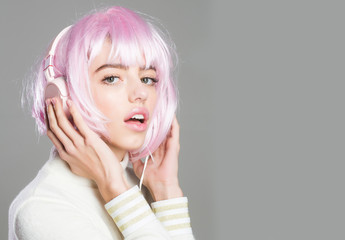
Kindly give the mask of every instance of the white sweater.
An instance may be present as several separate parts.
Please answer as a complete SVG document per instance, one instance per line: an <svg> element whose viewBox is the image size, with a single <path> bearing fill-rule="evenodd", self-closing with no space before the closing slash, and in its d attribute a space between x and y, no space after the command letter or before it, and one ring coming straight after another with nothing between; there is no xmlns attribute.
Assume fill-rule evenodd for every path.
<svg viewBox="0 0 345 240"><path fill-rule="evenodd" d="M136 239L194 239L191 228L186 197L165 200L151 203L152 210L146 201L152 201L147 190L142 194L137 186L138 180L134 173L132 168L128 167L129 162L127 153L121 164L126 178L132 188L107 203L102 198L94 181L84 178L72 173L67 163L58 156L53 147L49 159L37 174L36 178L21 191L11 204L9 211L9 240L87 240Z"/></svg>

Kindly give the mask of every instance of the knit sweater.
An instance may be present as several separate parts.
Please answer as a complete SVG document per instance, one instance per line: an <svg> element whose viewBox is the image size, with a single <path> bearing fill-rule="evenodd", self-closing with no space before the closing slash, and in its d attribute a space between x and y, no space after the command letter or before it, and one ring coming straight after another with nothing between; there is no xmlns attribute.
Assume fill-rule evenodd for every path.
<svg viewBox="0 0 345 240"><path fill-rule="evenodd" d="M11 204L9 211L9 240L85 240L142 239L194 239L190 225L190 220L188 210L188 201L186 197L176 198L157 202L153 202L147 189L140 191L137 186L138 180L134 173L133 169L129 166L128 153L121 162L125 177L132 188L106 203L100 194L94 181L77 175L72 172L66 162L62 160L53 148L48 160L40 170L34 180L29 183L18 195Z"/></svg>

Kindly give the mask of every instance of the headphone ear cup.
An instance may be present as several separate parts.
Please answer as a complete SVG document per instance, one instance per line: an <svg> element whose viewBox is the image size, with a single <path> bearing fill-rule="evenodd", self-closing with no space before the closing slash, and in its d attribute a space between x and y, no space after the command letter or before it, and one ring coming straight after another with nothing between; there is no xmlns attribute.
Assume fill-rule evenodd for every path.
<svg viewBox="0 0 345 240"><path fill-rule="evenodd" d="M69 97L69 95L65 79L62 77L60 77L48 82L46 87L45 90L45 100L51 98L55 97L60 98L63 106L63 109L68 119L69 117L70 119L70 113L68 110L67 103L66 103Z"/></svg>

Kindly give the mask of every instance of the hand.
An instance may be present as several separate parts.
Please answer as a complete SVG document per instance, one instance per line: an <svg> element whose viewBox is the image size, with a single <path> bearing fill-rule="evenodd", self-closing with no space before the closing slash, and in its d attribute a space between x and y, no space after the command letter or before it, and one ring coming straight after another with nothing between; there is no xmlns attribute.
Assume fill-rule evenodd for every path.
<svg viewBox="0 0 345 240"><path fill-rule="evenodd" d="M117 158L105 142L94 132L87 126L76 107L71 100L68 101L69 109L77 130L73 127L71 123L67 118L63 110L61 100L54 98L46 102L47 108L47 114L49 122L49 128L46 120L47 135L56 147L61 159L65 160L69 165L72 172L80 176L88 178L95 181L106 203L129 188L122 174L123 170Z"/></svg>
<svg viewBox="0 0 345 240"><path fill-rule="evenodd" d="M145 175L143 184L149 189L155 201L163 200L171 198L182 197L183 195L182 191L179 185L178 178L178 157L180 148L179 139L179 125L175 115L170 131L167 137L159 147L153 154L154 161L148 161L147 166L145 171ZM144 163L139 160L133 163L134 172L139 179L144 167Z"/></svg>

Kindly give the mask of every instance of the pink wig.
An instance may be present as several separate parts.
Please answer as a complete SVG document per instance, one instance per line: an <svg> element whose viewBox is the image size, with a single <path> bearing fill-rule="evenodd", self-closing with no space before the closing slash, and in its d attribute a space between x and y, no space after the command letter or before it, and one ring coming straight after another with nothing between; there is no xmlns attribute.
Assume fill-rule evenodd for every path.
<svg viewBox="0 0 345 240"><path fill-rule="evenodd" d="M65 77L71 98L78 108L89 127L97 133L108 138L109 134L106 129L105 124L109 121L96 107L93 101L89 82L88 69L92 60L100 51L106 39L110 39L112 46L109 56L109 61L120 58L122 64L128 66L136 64L142 64L141 60L144 56L146 67L153 66L156 70L159 81L156 86L158 95L157 102L147 133L143 146L135 151L130 152L130 159L134 161L147 156L151 152L155 151L165 138L170 128L177 106L177 88L171 73L174 67L173 59L177 59L173 43L165 36L150 22L145 20L136 13L123 7L112 7L86 16L74 24L70 29L60 40L57 46L54 61L56 75ZM32 115L36 120L37 129L40 135L45 134L47 129L44 121L45 115L44 90L47 83L43 73L44 65L44 59L42 59L38 70L33 81L28 86L23 96L32 101Z"/></svg>

